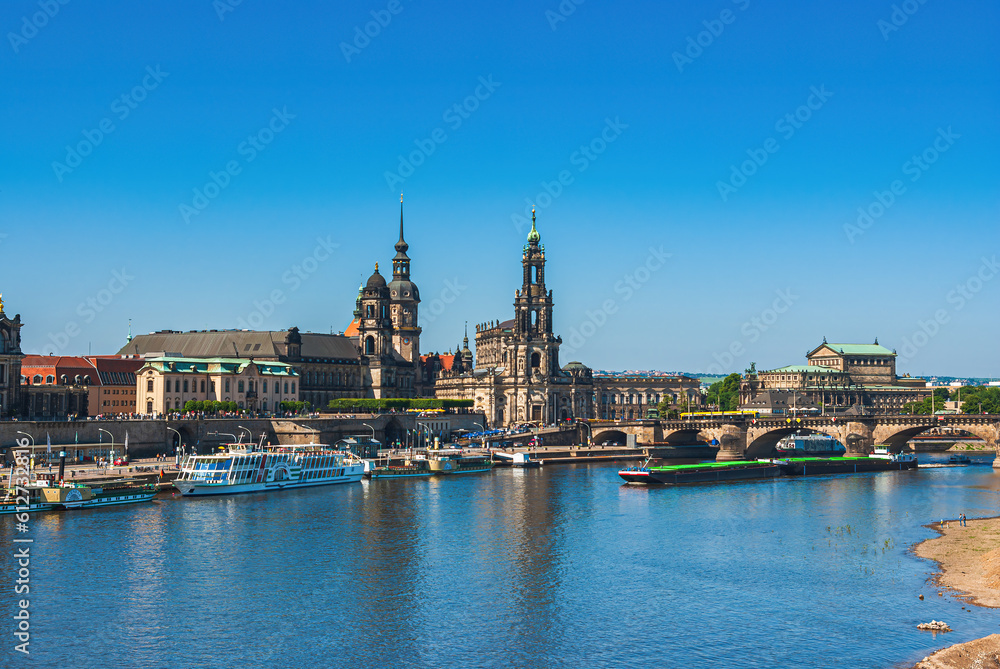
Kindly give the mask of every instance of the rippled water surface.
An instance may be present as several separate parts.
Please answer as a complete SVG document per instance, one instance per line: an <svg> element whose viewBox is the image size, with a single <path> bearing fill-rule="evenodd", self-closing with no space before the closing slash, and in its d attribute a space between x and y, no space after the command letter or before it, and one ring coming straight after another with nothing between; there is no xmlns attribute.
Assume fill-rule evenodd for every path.
<svg viewBox="0 0 1000 669"><path fill-rule="evenodd" d="M1000 477L983 457L980 466L652 489L619 485L615 465L560 466L441 478L380 481L283 493L196 499L162 496L149 505L34 515L27 536L32 537L30 658L13 652L12 622L5 623L0 666L199 667L906 667L936 648L1000 631L1000 611L967 610L927 582L935 567L908 552L912 544L935 534L922 526L945 517L998 515ZM5 547L5 620L14 613L13 518L0 518ZM933 618L949 622L956 632L936 638L914 627Z"/></svg>

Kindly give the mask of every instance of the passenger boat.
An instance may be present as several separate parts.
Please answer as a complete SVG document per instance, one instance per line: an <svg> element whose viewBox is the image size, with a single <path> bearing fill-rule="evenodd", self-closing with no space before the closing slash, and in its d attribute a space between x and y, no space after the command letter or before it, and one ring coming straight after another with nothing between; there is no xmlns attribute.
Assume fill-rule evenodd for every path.
<svg viewBox="0 0 1000 669"><path fill-rule="evenodd" d="M452 449L445 451L428 451L428 464L432 473L445 475L456 474L487 472L493 468L494 462L488 457L464 455L459 449Z"/></svg>
<svg viewBox="0 0 1000 669"><path fill-rule="evenodd" d="M972 462L971 458L966 455L953 454L948 459L948 464L971 464Z"/></svg>
<svg viewBox="0 0 1000 669"><path fill-rule="evenodd" d="M206 455L191 455L183 462L179 476L172 483L184 496L203 496L302 488L356 482L360 481L364 472L364 462L350 451L334 449L325 444L283 445L276 446L257 444L232 443L221 447L219 452Z"/></svg>
<svg viewBox="0 0 1000 669"><path fill-rule="evenodd" d="M65 483L61 485L46 486L41 489L43 497L53 508L72 509L94 508L151 501L157 493L156 486L151 484L137 484L128 480L110 482L102 486L94 486L75 483Z"/></svg>
<svg viewBox="0 0 1000 669"><path fill-rule="evenodd" d="M376 462L365 460L365 470L364 475L370 479L391 478L408 478L426 476L433 474L426 459L415 459L404 462L402 465L393 465L387 460L385 465L378 465Z"/></svg>
<svg viewBox="0 0 1000 669"><path fill-rule="evenodd" d="M776 449L780 457L825 457L842 456L846 451L845 447L832 437L824 434L795 434L783 438L776 444Z"/></svg>
<svg viewBox="0 0 1000 669"><path fill-rule="evenodd" d="M0 515L51 510L54 506L44 499L41 491L47 486L33 483L29 485L18 488L11 487L6 490L4 495L0 500Z"/></svg>
<svg viewBox="0 0 1000 669"><path fill-rule="evenodd" d="M618 471L618 475L628 483L659 485L772 478L780 473L780 466L769 461L733 461L731 462L713 462L678 465L652 466L629 467Z"/></svg>

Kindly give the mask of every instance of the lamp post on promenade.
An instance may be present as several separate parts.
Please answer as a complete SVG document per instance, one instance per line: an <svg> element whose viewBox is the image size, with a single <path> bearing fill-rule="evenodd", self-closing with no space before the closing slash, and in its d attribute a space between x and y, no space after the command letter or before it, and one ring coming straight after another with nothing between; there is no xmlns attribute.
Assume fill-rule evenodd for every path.
<svg viewBox="0 0 1000 669"><path fill-rule="evenodd" d="M114 451L114 447L115 443L113 434L110 432L102 428L98 428L99 433L108 433L112 440L111 445L111 449L109 455L109 461L113 462Z"/></svg>
<svg viewBox="0 0 1000 669"><path fill-rule="evenodd" d="M253 441L253 435L252 431L248 428L241 425L237 425L238 429L242 430L246 430L248 433L248 441L252 443ZM242 438L242 431L239 437L240 442Z"/></svg>
<svg viewBox="0 0 1000 669"><path fill-rule="evenodd" d="M182 436L180 432L174 428L166 427L166 429L173 432L177 434L178 441L178 445L174 449L175 461L175 465L179 465L180 459L183 455Z"/></svg>

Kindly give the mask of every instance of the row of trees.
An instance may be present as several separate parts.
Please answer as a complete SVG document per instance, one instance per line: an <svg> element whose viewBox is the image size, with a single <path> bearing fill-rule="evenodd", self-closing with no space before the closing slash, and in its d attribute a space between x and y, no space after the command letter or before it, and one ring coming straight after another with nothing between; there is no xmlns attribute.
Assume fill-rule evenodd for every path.
<svg viewBox="0 0 1000 669"><path fill-rule="evenodd" d="M237 413L245 411L244 409L240 409L238 405L235 401L215 401L211 400L203 401L190 400L184 403L184 412L203 412L209 414L213 414L222 412Z"/></svg>
<svg viewBox="0 0 1000 669"><path fill-rule="evenodd" d="M391 410L467 408L474 406L474 400L469 400L426 398L390 398L380 399L358 398L343 398L329 401L329 409L345 411L367 412Z"/></svg>
<svg viewBox="0 0 1000 669"><path fill-rule="evenodd" d="M208 400L204 401L190 400L184 403L183 411L188 412L199 412L208 414L227 413L247 413L246 409L242 408L234 401L224 401ZM280 403L280 411L287 412L303 413L308 412L311 406L309 402L297 401L285 401Z"/></svg>
<svg viewBox="0 0 1000 669"><path fill-rule="evenodd" d="M937 388L933 389L933 403L930 397L922 401L909 403L904 406L902 412L906 414L929 415L933 412L942 410L946 401L961 401L960 411L966 414L984 413L993 414L1000 413L1000 388L983 386L967 386L957 389Z"/></svg>

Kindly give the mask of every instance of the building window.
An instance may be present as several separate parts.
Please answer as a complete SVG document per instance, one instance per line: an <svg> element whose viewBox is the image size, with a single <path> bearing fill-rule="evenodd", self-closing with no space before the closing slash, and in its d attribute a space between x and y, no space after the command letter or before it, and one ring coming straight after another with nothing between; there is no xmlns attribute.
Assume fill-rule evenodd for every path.
<svg viewBox="0 0 1000 669"><path fill-rule="evenodd" d="M227 393L231 392L230 391L230 379L226 379L225 382L224 387L224 391Z"/></svg>
<svg viewBox="0 0 1000 669"><path fill-rule="evenodd" d="M200 385L200 389L201 393L205 393L206 388L205 387L205 380L201 380Z"/></svg>
<svg viewBox="0 0 1000 669"><path fill-rule="evenodd" d="M291 386L291 393L293 394L296 392L295 387L295 383L293 382Z"/></svg>
<svg viewBox="0 0 1000 669"><path fill-rule="evenodd" d="M243 380L239 380L238 383L238 388L237 392L239 393L243 393L245 388Z"/></svg>
<svg viewBox="0 0 1000 669"><path fill-rule="evenodd" d="M189 389L189 384L187 379L186 378L183 382L183 393L187 393Z"/></svg>
<svg viewBox="0 0 1000 669"><path fill-rule="evenodd" d="M288 383L287 380L284 384L284 393L287 395L289 391L288 390Z"/></svg>
<svg viewBox="0 0 1000 669"><path fill-rule="evenodd" d="M148 393L153 391L153 386L154 384L153 379L148 379L147 382L147 389Z"/></svg>

